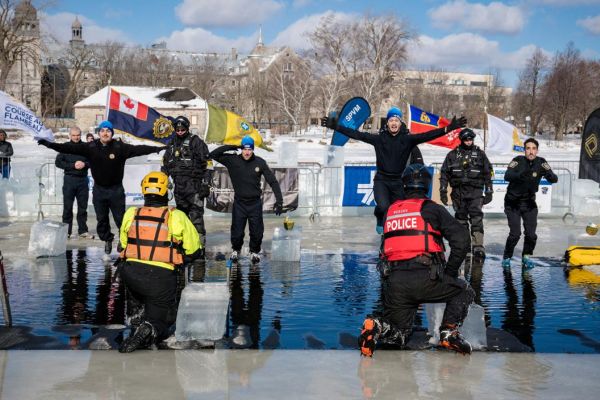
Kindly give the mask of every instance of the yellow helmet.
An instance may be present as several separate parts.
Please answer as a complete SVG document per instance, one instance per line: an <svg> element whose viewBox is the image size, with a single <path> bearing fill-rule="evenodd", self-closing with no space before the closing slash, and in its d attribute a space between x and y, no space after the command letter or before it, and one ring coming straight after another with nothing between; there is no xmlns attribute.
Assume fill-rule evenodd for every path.
<svg viewBox="0 0 600 400"><path fill-rule="evenodd" d="M168 177L165 173L158 171L152 171L146 175L143 179L141 183L142 195L154 194L163 196L167 193L168 187Z"/></svg>

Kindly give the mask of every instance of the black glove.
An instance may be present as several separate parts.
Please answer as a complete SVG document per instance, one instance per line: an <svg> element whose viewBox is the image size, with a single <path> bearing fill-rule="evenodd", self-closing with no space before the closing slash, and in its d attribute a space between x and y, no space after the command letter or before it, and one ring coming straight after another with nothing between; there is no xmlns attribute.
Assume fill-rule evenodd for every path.
<svg viewBox="0 0 600 400"><path fill-rule="evenodd" d="M120 239L117 244L117 252L120 253L125 249L121 246L121 244Z"/></svg>
<svg viewBox="0 0 600 400"><path fill-rule="evenodd" d="M448 204L448 195L447 191L440 191L440 200L446 207Z"/></svg>
<svg viewBox="0 0 600 400"><path fill-rule="evenodd" d="M274 208L274 212L276 216L280 216L282 214L283 210L283 205L280 203L275 203Z"/></svg>
<svg viewBox="0 0 600 400"><path fill-rule="evenodd" d="M493 192L492 190L486 190L483 197L484 197L483 201L483 205L489 204L492 200Z"/></svg>
<svg viewBox="0 0 600 400"><path fill-rule="evenodd" d="M446 132L450 132L457 129L465 127L467 125L467 121L466 117L462 116L458 119L454 116L451 121L447 128Z"/></svg>
<svg viewBox="0 0 600 400"><path fill-rule="evenodd" d="M334 130L337 128L337 124L338 120L335 118L330 118L326 116L321 118L321 126L326 127L330 129Z"/></svg>
<svg viewBox="0 0 600 400"><path fill-rule="evenodd" d="M200 196L200 197L204 198L209 196L210 194L210 185L204 181L200 183L200 184L198 192Z"/></svg>
<svg viewBox="0 0 600 400"><path fill-rule="evenodd" d="M45 139L41 139L37 141L38 145L42 145L47 147L49 143L49 141Z"/></svg>

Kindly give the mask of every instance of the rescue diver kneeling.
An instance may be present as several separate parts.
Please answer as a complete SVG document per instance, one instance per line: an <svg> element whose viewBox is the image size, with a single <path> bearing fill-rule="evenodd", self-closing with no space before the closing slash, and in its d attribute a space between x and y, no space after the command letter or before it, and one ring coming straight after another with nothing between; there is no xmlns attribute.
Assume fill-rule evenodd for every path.
<svg viewBox="0 0 600 400"><path fill-rule="evenodd" d="M149 172L142 181L141 186L144 197L144 207L130 207L126 212L120 229L121 267L121 276L127 288L127 293L138 305L137 309L142 310L140 317L131 320L131 334L119 347L120 353L128 353L140 348L146 348L156 342L162 341L168 336L170 328L176 320L177 308L177 267L183 267L184 261L189 262L201 255L201 250L198 232L188 217L182 211L168 207L168 176L161 172ZM131 317L132 308L128 302L128 317Z"/></svg>

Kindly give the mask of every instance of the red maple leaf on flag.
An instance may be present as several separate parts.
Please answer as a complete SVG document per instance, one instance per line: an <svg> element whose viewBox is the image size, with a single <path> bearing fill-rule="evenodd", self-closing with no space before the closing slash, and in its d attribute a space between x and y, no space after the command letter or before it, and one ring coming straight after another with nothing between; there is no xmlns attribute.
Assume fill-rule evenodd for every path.
<svg viewBox="0 0 600 400"><path fill-rule="evenodd" d="M133 109L135 105L131 100L132 99L128 98L123 102L126 107L130 109Z"/></svg>

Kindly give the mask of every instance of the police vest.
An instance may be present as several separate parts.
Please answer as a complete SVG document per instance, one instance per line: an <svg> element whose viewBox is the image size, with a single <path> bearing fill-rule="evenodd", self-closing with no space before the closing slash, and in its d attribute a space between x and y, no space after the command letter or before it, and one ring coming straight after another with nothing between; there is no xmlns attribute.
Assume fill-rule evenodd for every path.
<svg viewBox="0 0 600 400"><path fill-rule="evenodd" d="M169 158L166 160L169 165L169 169L173 175L181 174L185 174L193 176L197 176L198 172L197 172L200 168L200 164L196 162L200 160L194 160L193 153L190 144L193 135L190 132L180 145L176 145L177 141L174 138L170 146L170 151Z"/></svg>
<svg viewBox="0 0 600 400"><path fill-rule="evenodd" d="M420 213L424 202L428 199L409 199L395 202L389 207L384 227L384 238L383 249L384 255L388 261L396 261L409 260L420 255L427 253L434 253L443 252L443 245L441 233L433 229L430 224L425 221Z"/></svg>
<svg viewBox="0 0 600 400"><path fill-rule="evenodd" d="M483 153L478 147L474 146L471 150L462 149L460 147L453 151L456 153L452 155L449 163L450 173L450 185L454 187L462 185L483 186L484 182L483 169Z"/></svg>
<svg viewBox="0 0 600 400"><path fill-rule="evenodd" d="M168 207L141 207L136 210L134 218L128 232L128 243L121 257L132 258L145 261L156 261L170 264L172 270L174 265L183 264L183 258L176 246L180 243L174 240L170 240L168 221L170 215Z"/></svg>

